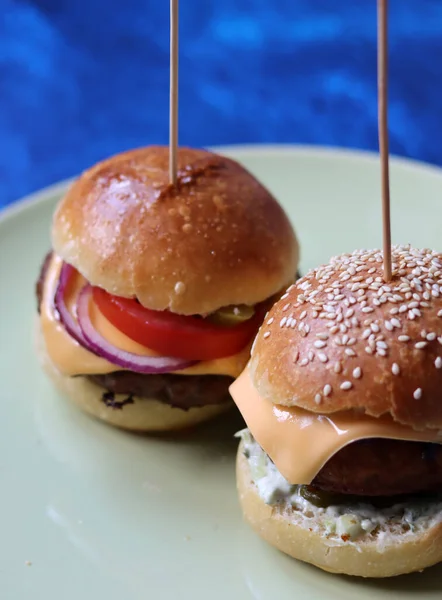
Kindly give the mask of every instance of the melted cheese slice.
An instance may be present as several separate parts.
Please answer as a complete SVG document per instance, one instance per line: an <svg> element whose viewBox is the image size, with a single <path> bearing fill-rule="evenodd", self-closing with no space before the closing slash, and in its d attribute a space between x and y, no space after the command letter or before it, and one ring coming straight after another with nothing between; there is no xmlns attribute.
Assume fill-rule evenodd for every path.
<svg viewBox="0 0 442 600"><path fill-rule="evenodd" d="M358 440L373 438L384 438L400 440L442 443L442 437L437 430L420 432L394 422L391 417L374 418L348 411L326 415L316 414L297 407L290 408L279 405L274 405L261 397L252 383L247 367L237 380L230 386L230 392L254 438L270 457L280 472L292 484L310 484L329 459L345 446Z"/></svg>
<svg viewBox="0 0 442 600"><path fill-rule="evenodd" d="M122 369L106 360L97 356L84 348L69 335L58 319L53 302L62 264L62 260L54 254L48 267L45 279L40 314L41 327L47 351L53 363L61 373L69 376L95 374L104 374L117 371ZM112 325L100 312L95 304L91 301L90 312L90 317L93 324L100 334L114 346L127 351L146 356L159 356L155 352L133 341ZM250 344L239 353L233 356L210 361L203 361L177 373L188 375L211 374L228 375L232 377L237 377L243 369L250 355ZM66 303L69 310L75 319L75 300L80 289L87 282L80 275L66 296Z"/></svg>

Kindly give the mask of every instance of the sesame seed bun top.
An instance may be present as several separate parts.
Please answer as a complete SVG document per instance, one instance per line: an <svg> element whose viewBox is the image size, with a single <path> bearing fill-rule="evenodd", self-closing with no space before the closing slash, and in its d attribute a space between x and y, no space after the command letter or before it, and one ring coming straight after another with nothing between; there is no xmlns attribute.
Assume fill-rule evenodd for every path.
<svg viewBox="0 0 442 600"><path fill-rule="evenodd" d="M383 280L382 252L361 250L333 258L329 264L316 268L290 287L269 313L255 341L250 362L251 375L255 386L261 395L273 403L288 406L298 406L313 412L327 414L353 408L374 417L390 414L394 420L417 429L431 428L442 429L442 254L431 250L418 250L408 246L393 247L393 280L387 284Z"/></svg>
<svg viewBox="0 0 442 600"><path fill-rule="evenodd" d="M173 188L169 183L168 170L169 160L167 147L146 147L116 155L87 170L73 185L59 205L54 215L52 237L54 250L93 284L119 296L136 298L146 307L156 310L168 310L183 314L206 314L230 304L255 304L268 298L285 288L294 280L298 262L299 249L295 234L283 210L271 194L244 168L233 160L202 150L180 148L178 152L178 184Z"/></svg>

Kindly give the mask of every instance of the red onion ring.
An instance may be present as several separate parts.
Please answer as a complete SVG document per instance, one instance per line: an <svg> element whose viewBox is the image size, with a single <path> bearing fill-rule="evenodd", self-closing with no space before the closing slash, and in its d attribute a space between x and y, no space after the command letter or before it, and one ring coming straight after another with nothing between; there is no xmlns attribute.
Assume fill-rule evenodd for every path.
<svg viewBox="0 0 442 600"><path fill-rule="evenodd" d="M81 345L90 350L89 344L84 337L80 327L68 309L65 300L67 289L72 278L76 273L75 269L70 265L66 263L63 263L59 276L59 280L54 299L55 308L59 315L61 322L69 335Z"/></svg>
<svg viewBox="0 0 442 600"><path fill-rule="evenodd" d="M89 306L92 295L92 286L86 284L80 292L77 302L77 316L82 335L86 341L88 347L96 354L112 363L129 370L140 373L151 374L167 373L173 371L181 370L193 365L197 361L191 361L183 359L170 357L149 357L135 354L119 349L112 345L104 338L100 334L94 327L90 319L89 310Z"/></svg>

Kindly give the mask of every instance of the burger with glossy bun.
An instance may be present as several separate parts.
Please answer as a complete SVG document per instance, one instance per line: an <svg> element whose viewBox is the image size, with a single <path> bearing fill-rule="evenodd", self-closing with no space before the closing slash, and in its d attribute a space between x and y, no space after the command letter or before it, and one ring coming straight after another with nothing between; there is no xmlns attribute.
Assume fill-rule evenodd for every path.
<svg viewBox="0 0 442 600"><path fill-rule="evenodd" d="M250 363L230 390L249 428L239 433L241 440L237 460L237 480L240 500L246 519L265 540L291 556L331 572L366 577L387 577L421 570L442 561L442 253L401 246L393 248L393 280L384 284L382 252L363 250L333 258L330 263L312 271L289 288L266 317L252 349Z"/></svg>
<svg viewBox="0 0 442 600"><path fill-rule="evenodd" d="M298 260L298 243L287 216L272 195L236 161L205 151L181 148L178 154L178 180L175 187L168 182L168 148L148 147L119 154L87 170L72 186L55 211L52 230L53 249L44 262L37 287L39 315L39 350L44 366L60 388L87 412L119 427L142 431L169 430L187 427L217 415L232 405L228 392L230 383L243 369L249 357L251 343L270 304L295 277Z"/></svg>

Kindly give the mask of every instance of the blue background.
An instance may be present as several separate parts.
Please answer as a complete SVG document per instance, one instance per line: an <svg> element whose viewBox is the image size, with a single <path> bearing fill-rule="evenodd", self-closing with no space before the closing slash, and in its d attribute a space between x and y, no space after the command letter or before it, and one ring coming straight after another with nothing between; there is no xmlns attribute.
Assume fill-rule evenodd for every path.
<svg viewBox="0 0 442 600"><path fill-rule="evenodd" d="M168 142L168 0L0 0L0 207L29 192L76 173L104 156L138 145ZM369 149L377 149L376 82L376 1L370 0L181 0L180 47L180 143L192 145L268 142L323 144ZM392 152L442 165L442 0L391 0L390 21L391 43L390 123Z"/></svg>

